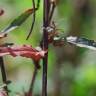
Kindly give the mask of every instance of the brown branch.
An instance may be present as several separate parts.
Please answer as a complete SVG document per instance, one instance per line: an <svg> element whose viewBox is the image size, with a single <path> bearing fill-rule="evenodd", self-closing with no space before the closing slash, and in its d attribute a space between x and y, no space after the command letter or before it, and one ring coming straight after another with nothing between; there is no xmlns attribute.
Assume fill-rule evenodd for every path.
<svg viewBox="0 0 96 96"><path fill-rule="evenodd" d="M50 5L50 1L48 0L44 0L43 7L44 5L43 9L44 7L43 12L44 10L43 17L43 28L44 26L43 33L43 40L42 44L43 42L42 46L44 50L47 49L48 49L48 33L46 29L45 31L46 27L50 26L49 25L49 20L48 22L49 15ZM43 59L43 76L42 80L43 78L42 85L42 96L47 96L47 72L48 58L48 51Z"/></svg>
<svg viewBox="0 0 96 96"><path fill-rule="evenodd" d="M2 77L3 83L6 83L7 82L7 78L5 69L4 64L3 57L0 57L0 64ZM8 89L6 85L4 88L7 93L8 96Z"/></svg>
<svg viewBox="0 0 96 96"><path fill-rule="evenodd" d="M53 16L53 15L56 5L54 0L52 3L51 1L51 7L53 8L50 8L49 18L49 22L51 22L51 20Z"/></svg>
<svg viewBox="0 0 96 96"><path fill-rule="evenodd" d="M37 68L36 66L35 66L32 78L30 86L28 93L28 96L32 96L33 92L33 90L36 78L38 69Z"/></svg>

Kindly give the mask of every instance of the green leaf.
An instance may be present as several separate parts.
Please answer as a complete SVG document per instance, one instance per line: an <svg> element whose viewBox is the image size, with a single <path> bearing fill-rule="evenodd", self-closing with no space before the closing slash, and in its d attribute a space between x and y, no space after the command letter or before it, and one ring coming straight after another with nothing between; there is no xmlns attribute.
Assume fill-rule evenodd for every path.
<svg viewBox="0 0 96 96"><path fill-rule="evenodd" d="M6 28L0 32L0 34L6 34L20 26L22 24L23 24L26 19L33 13L34 13L34 10L32 9L28 9L28 10L21 14L19 17L12 21L10 25ZM35 11L37 10L36 8Z"/></svg>

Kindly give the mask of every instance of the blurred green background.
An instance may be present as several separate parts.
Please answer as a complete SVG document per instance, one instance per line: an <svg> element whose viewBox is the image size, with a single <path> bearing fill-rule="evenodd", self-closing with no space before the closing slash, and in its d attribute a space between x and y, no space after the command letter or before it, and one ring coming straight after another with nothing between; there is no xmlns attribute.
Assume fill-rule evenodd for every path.
<svg viewBox="0 0 96 96"><path fill-rule="evenodd" d="M96 96L96 51L89 50L84 48L79 48L73 45L66 44L65 43L63 47L55 47L51 45L49 47L48 71L48 96ZM96 0L57 0L57 6L54 13L53 22L54 20L58 28L64 30L64 34L67 35L81 36L84 37L95 40L96 36ZM4 60L8 79L12 81L12 83L8 86L11 91L10 96L16 96L15 93L20 93L21 95L24 91L28 91L32 76L34 68L34 67L31 60L23 57L16 57L14 58L10 56L4 56ZM41 1L40 8L37 12L36 17L36 21L34 29L30 39L26 42L26 36L27 36L30 29L32 20L32 16L29 17L24 24L15 30L10 33L6 39L2 39L0 42L10 42L21 45L24 44L30 44L34 47L38 46L42 37L42 23L43 5L42 0ZM7 26L13 20L26 10L32 7L32 3L31 0L0 0L0 8L5 10L4 11L4 15L0 16L0 30L1 30ZM34 91L34 96L41 96L42 88L42 68L38 71L38 75L36 79ZM2 78L0 74L0 81L2 85ZM42 67L42 63L41 61L41 65Z"/></svg>

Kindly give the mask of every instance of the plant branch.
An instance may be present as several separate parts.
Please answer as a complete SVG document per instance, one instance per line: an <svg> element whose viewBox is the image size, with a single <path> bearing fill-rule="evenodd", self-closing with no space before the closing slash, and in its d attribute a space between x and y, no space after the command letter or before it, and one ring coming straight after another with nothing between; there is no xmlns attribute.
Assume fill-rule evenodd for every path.
<svg viewBox="0 0 96 96"><path fill-rule="evenodd" d="M5 69L4 64L3 57L0 57L0 64L2 77L3 83L5 83L6 85L7 80L7 78ZM4 87L4 88L8 95L8 90L7 86Z"/></svg>
<svg viewBox="0 0 96 96"><path fill-rule="evenodd" d="M32 78L30 86L28 93L28 96L32 96L33 92L33 90L36 78L37 74L38 68L35 66Z"/></svg>
<svg viewBox="0 0 96 96"><path fill-rule="evenodd" d="M31 28L29 33L26 39L27 40L28 40L33 30L33 29L35 22L36 13L35 10L35 2L36 1L32 0L33 6L33 10L34 10L33 14L33 18Z"/></svg>
<svg viewBox="0 0 96 96"><path fill-rule="evenodd" d="M43 11L44 11L43 16L43 28L44 26L43 33L43 43L42 41L43 45L42 43L43 50L49 49L48 48L48 34L47 30L45 30L49 25L49 19L48 21L49 17L50 3L50 1L48 0L44 0L43 7L44 8ZM47 96L47 72L48 58L48 51L43 59L43 76L42 80L43 78L42 85L42 96Z"/></svg>
<svg viewBox="0 0 96 96"><path fill-rule="evenodd" d="M51 1L51 7L53 8L50 8L49 18L49 22L51 22L51 20L53 16L53 15L56 5L54 0L52 3Z"/></svg>

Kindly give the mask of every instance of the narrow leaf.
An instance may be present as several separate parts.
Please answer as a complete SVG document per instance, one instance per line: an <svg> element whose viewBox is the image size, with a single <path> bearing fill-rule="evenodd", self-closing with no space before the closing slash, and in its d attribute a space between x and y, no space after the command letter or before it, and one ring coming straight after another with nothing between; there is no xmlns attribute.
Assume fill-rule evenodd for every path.
<svg viewBox="0 0 96 96"><path fill-rule="evenodd" d="M5 34L6 34L11 31L15 29L21 25L22 24L23 24L26 19L33 13L34 13L34 10L32 9L28 9L28 10L21 14L19 17L12 21L10 25L6 28L0 32L0 35ZM35 11L37 10L36 8Z"/></svg>

